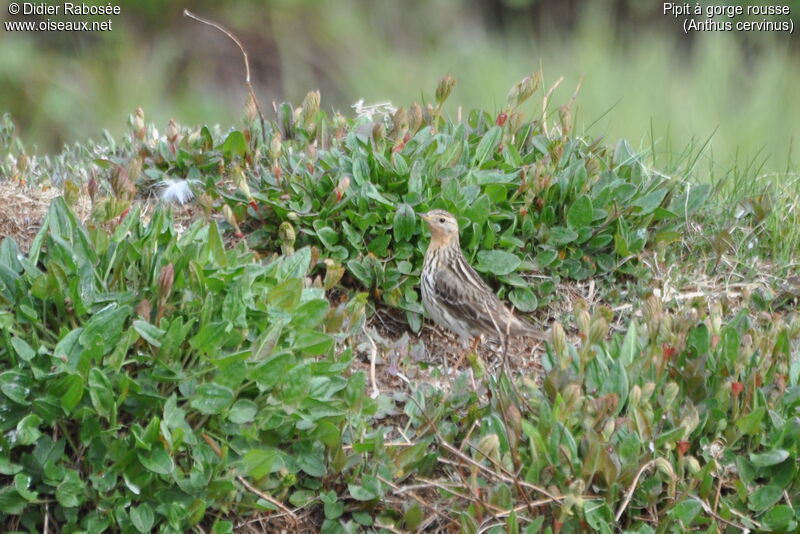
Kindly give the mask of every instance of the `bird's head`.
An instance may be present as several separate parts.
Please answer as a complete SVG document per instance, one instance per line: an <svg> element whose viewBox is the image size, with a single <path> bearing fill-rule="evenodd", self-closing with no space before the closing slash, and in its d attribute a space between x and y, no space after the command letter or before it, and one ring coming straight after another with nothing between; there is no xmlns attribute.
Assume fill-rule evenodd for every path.
<svg viewBox="0 0 800 534"><path fill-rule="evenodd" d="M420 215L422 219L426 222L431 234L431 246L436 248L448 245L452 243L458 244L459 234L459 229L457 219L453 215L446 211L436 209Z"/></svg>

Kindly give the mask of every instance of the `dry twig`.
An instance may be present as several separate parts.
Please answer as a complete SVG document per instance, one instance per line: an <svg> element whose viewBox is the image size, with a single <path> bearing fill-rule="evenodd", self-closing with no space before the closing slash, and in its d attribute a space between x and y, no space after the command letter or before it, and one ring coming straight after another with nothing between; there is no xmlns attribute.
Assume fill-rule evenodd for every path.
<svg viewBox="0 0 800 534"><path fill-rule="evenodd" d="M626 493L626 495L615 516L615 521L619 522L620 518L627 507L638 484L638 482L642 474L656 463L656 458L646 463L639 469Z"/></svg>
<svg viewBox="0 0 800 534"><path fill-rule="evenodd" d="M370 356L370 381L372 389L371 398L375 399L381 394L377 384L376 373L376 369L377 347L374 341L367 331L365 325L362 325L362 330L368 341L371 347Z"/></svg>
<svg viewBox="0 0 800 534"><path fill-rule="evenodd" d="M553 92L564 80L562 75L548 90L545 95L543 99L542 106L542 124L544 133L549 137L546 124L546 115L548 103L551 96Z"/></svg>
<svg viewBox="0 0 800 534"><path fill-rule="evenodd" d="M243 476L237 474L237 478L247 489L261 498L274 505L285 513L292 525L296 526L298 522L297 516L291 510L278 500L263 492L249 483Z"/></svg>
<svg viewBox="0 0 800 534"><path fill-rule="evenodd" d="M459 527L458 522L439 510L434 506L426 502L412 491L415 489L423 489L431 487L431 484L426 482L426 485L417 485L413 487L409 487L403 488L399 487L392 482L379 475L375 476L382 482L391 487L394 493L399 495L407 492L412 498L425 508L431 511L436 515L457 528Z"/></svg>
<svg viewBox="0 0 800 534"><path fill-rule="evenodd" d="M247 53L241 41L231 32L222 26L215 22L205 19L194 14L187 9L184 9L183 14L188 17L219 30L232 40L239 48L242 54L244 62L246 75L245 81L250 97L254 104L259 115L262 133L262 137L265 144L268 143L266 131L266 122L251 82L250 67Z"/></svg>

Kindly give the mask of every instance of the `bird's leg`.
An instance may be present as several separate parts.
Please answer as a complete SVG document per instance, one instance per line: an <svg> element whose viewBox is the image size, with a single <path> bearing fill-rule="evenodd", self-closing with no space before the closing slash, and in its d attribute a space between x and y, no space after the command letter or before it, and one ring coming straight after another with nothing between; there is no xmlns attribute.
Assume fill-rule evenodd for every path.
<svg viewBox="0 0 800 534"><path fill-rule="evenodd" d="M473 338L471 346L464 351L463 351L461 355L454 366L454 370L457 372L459 369L461 364L467 355L471 353L476 353L477 348L479 343L481 339L479 335Z"/></svg>
<svg viewBox="0 0 800 534"><path fill-rule="evenodd" d="M480 342L481 338L480 336L477 336L473 339L471 347L469 352L476 352L478 346Z"/></svg>

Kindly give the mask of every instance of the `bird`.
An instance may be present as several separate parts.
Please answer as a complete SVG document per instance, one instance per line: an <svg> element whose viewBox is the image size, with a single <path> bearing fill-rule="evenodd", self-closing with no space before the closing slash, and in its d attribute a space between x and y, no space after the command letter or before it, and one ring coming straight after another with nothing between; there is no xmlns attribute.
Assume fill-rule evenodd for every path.
<svg viewBox="0 0 800 534"><path fill-rule="evenodd" d="M420 215L429 228L431 238L425 254L420 282L422 301L426 310L435 323L457 334L463 343L473 340L473 352L482 334L500 339L507 335L528 337L543 341L547 336L534 326L518 318L503 304L466 259L460 247L458 222L454 215L444 210L435 209Z"/></svg>

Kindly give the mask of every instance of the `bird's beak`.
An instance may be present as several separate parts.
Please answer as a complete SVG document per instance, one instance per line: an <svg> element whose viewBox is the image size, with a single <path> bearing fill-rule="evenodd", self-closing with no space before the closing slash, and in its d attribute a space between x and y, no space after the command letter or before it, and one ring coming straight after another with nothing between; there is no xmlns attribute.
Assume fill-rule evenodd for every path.
<svg viewBox="0 0 800 534"><path fill-rule="evenodd" d="M426 222L426 223L430 221L430 217L428 213L422 213L418 215Z"/></svg>

